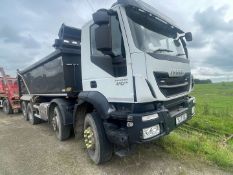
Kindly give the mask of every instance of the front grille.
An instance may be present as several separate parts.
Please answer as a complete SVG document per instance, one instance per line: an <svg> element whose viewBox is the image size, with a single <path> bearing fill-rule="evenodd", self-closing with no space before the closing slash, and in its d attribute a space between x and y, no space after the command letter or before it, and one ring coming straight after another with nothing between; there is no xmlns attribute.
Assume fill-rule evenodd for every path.
<svg viewBox="0 0 233 175"><path fill-rule="evenodd" d="M169 74L164 72L154 72L154 76L159 88L164 95L164 96L169 97L177 95L183 93L188 92L190 88L190 82L191 74L189 73L187 73L180 77L169 77Z"/></svg>

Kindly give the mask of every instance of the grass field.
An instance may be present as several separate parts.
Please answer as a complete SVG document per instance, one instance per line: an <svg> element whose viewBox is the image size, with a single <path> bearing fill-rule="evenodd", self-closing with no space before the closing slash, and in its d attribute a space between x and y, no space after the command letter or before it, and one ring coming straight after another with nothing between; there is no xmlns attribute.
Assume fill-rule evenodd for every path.
<svg viewBox="0 0 233 175"><path fill-rule="evenodd" d="M170 153L173 154L179 158L195 158L206 161L212 164L215 164L224 169L229 170L233 172L233 83L220 83L216 84L210 84L196 85L192 95L196 97L197 101L196 110L196 114L194 118L180 128L173 132L168 136L162 139L157 143L163 148Z"/></svg>

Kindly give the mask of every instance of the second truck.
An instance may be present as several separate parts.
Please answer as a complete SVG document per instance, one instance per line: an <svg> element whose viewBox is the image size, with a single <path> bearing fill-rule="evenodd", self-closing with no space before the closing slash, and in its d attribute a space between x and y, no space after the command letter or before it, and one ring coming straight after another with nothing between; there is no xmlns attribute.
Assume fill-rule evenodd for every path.
<svg viewBox="0 0 233 175"><path fill-rule="evenodd" d="M7 114L12 114L20 111L20 105L19 94L17 79L5 74L4 68L2 67L0 67L0 108L2 108L4 113Z"/></svg>
<svg viewBox="0 0 233 175"><path fill-rule="evenodd" d="M32 124L37 124L44 120L50 123L58 139L63 140L68 139L73 130L77 139L84 139L89 157L97 164L110 160L113 153L122 156L127 155L132 145L154 140L166 135L186 121L192 118L195 112L195 98L189 95L193 87L193 79L191 74L190 63L186 42L192 41L192 33L186 33L152 7L141 1L125 0L118 0L109 10L101 9L94 13L92 20L79 29L62 25L59 34L59 39L55 40L54 46L56 50L51 54L24 70L18 72L18 77L21 105L24 118Z"/></svg>

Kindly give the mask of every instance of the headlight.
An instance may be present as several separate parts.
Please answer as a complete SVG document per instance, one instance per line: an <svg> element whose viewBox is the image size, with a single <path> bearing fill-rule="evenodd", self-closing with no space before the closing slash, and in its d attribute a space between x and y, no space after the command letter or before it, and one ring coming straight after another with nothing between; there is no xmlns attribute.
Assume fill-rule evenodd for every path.
<svg viewBox="0 0 233 175"><path fill-rule="evenodd" d="M194 97L190 97L189 99L188 97L188 102L190 103L193 102L191 103L196 104L196 98Z"/></svg>
<svg viewBox="0 0 233 175"><path fill-rule="evenodd" d="M158 117L159 119L159 115L157 113L155 114L144 116L142 118L143 123L144 122L157 119Z"/></svg>
<svg viewBox="0 0 233 175"><path fill-rule="evenodd" d="M152 127L146 128L143 129L143 139L147 139L155 136L159 134L160 134L160 125L159 124Z"/></svg>
<svg viewBox="0 0 233 175"><path fill-rule="evenodd" d="M194 84L195 84L193 75L191 75L191 81L192 85L191 83L192 89L194 88Z"/></svg>
<svg viewBox="0 0 233 175"><path fill-rule="evenodd" d="M196 114L195 113L195 106L193 106L192 109L192 115Z"/></svg>

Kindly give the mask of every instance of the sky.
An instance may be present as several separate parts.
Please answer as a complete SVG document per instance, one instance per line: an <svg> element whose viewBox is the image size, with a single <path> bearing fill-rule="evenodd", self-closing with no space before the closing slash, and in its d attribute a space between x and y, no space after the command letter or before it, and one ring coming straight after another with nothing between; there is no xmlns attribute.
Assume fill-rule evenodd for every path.
<svg viewBox="0 0 233 175"><path fill-rule="evenodd" d="M46 56L54 50L52 46L62 23L71 26L80 28L92 18L92 13L101 8L109 8L117 0L42 0L38 1L34 0L1 0L0 5L0 66L3 66L8 74L15 76L17 69L21 70L38 60ZM210 79L215 82L224 81L233 81L233 1L231 0L170 0L142 0L144 1L172 19L177 25L185 31L193 33L193 42L188 43L189 52L191 63L192 72L195 78L204 79Z"/></svg>

